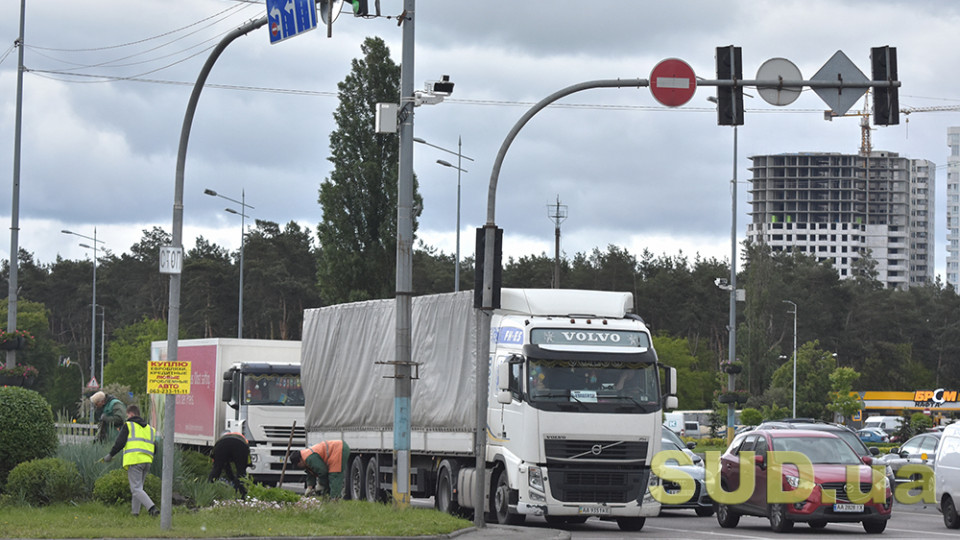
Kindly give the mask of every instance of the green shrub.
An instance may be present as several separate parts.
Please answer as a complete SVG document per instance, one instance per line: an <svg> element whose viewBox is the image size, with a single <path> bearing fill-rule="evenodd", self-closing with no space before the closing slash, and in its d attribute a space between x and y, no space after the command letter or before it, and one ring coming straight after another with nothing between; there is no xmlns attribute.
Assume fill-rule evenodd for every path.
<svg viewBox="0 0 960 540"><path fill-rule="evenodd" d="M296 493L285 489L268 487L255 482L248 476L241 479L241 481L247 490L247 494L249 498L255 499L268 502L297 502L301 497Z"/></svg>
<svg viewBox="0 0 960 540"><path fill-rule="evenodd" d="M184 480L194 480L199 479L205 481L211 470L212 466L212 459L203 453L191 450L183 450L180 454L180 458L181 474Z"/></svg>
<svg viewBox="0 0 960 540"><path fill-rule="evenodd" d="M5 485L8 473L19 464L34 459L49 457L57 450L57 437L51 408L47 401L37 392L19 387L0 387L0 485Z"/></svg>
<svg viewBox="0 0 960 540"><path fill-rule="evenodd" d="M130 503L131 497L126 469L119 468L111 471L97 480L94 486L93 495L96 500L109 504L115 504ZM161 495L161 481L156 475L148 474L144 483L144 490L157 505Z"/></svg>
<svg viewBox="0 0 960 540"><path fill-rule="evenodd" d="M186 499L191 506L200 508L212 506L215 501L221 501L238 499L239 495L232 485L222 481L208 482L206 477L183 481L178 492L180 496Z"/></svg>
<svg viewBox="0 0 960 540"><path fill-rule="evenodd" d="M86 494L81 476L75 464L58 458L43 458L20 463L8 475L8 492L13 499L35 506L41 506L53 503L75 501L85 498Z"/></svg>
<svg viewBox="0 0 960 540"><path fill-rule="evenodd" d="M97 442L88 442L84 443L61 444L54 456L72 463L77 467L83 482L86 493L92 494L96 480L101 477L108 471L119 466L119 458L110 464L98 461L110 451L112 444Z"/></svg>

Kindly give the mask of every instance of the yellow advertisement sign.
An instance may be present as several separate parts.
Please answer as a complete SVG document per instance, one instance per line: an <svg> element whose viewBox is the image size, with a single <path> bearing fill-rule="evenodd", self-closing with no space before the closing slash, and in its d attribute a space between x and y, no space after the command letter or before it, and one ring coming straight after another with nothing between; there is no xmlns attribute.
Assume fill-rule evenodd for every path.
<svg viewBox="0 0 960 540"><path fill-rule="evenodd" d="M150 361L148 365L148 371L147 392L153 394L190 394L191 363L183 361Z"/></svg>

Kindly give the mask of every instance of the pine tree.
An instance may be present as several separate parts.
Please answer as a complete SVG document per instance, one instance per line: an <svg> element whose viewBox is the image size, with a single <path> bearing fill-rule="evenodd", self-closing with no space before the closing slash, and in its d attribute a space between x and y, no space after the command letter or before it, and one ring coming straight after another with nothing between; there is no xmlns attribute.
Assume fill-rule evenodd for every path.
<svg viewBox="0 0 960 540"><path fill-rule="evenodd" d="M330 136L331 162L335 165L331 175L321 183L318 202L322 206L323 218L317 229L320 248L318 279L323 302L329 304L367 299L392 297L395 290L397 198L399 143L398 134L375 133L374 128L376 102L399 102L400 67L390 59L388 47L381 38L367 38L362 45L363 58L353 60L350 74L338 85L339 105L334 115L338 127ZM422 208L422 201L415 189L415 208Z"/></svg>

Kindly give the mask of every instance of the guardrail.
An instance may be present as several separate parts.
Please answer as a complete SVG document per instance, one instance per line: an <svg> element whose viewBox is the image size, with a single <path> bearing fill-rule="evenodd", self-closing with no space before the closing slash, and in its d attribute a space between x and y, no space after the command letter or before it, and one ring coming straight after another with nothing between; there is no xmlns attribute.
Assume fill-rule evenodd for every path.
<svg viewBox="0 0 960 540"><path fill-rule="evenodd" d="M61 422L56 422L55 425L60 444L75 444L93 442L97 434L98 424L85 424Z"/></svg>

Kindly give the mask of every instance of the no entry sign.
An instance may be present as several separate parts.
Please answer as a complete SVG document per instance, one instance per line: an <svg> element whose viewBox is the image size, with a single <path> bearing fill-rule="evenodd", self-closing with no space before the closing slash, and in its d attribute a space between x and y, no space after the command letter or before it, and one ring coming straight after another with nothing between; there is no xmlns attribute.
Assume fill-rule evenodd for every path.
<svg viewBox="0 0 960 540"><path fill-rule="evenodd" d="M655 66L650 75L650 88L654 98L664 106L675 107L685 104L693 97L696 89L696 79L693 69L684 61L675 58L671 58L662 61Z"/></svg>

